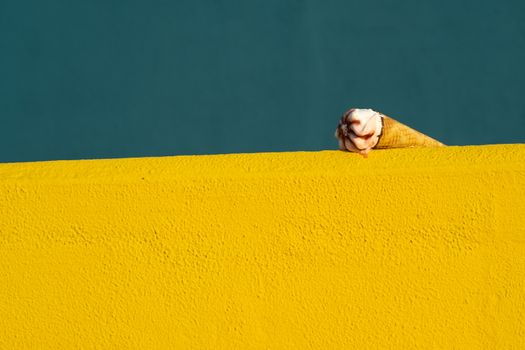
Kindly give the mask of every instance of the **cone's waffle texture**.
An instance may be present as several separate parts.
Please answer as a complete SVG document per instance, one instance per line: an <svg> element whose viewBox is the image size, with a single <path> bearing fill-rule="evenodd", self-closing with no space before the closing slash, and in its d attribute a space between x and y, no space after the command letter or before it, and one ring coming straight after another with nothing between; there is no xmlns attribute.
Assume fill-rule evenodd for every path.
<svg viewBox="0 0 525 350"><path fill-rule="evenodd" d="M396 148L419 147L436 147L445 146L444 144L403 124L389 117L383 115L383 127L381 136L377 144L374 148L382 149L387 148Z"/></svg>

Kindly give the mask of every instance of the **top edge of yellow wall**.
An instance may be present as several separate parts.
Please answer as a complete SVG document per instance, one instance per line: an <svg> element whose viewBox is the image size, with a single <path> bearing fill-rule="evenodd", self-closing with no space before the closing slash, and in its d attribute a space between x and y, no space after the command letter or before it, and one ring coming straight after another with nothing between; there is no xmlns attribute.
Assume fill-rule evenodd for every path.
<svg viewBox="0 0 525 350"><path fill-rule="evenodd" d="M237 154L172 156L82 160L60 160L18 163L0 163L0 183L13 182L61 182L76 181L87 182L174 181L178 179L226 177L304 175L325 175L339 176L386 174L405 174L432 169L436 171L455 171L504 170L510 168L525 168L525 144L503 144L499 145L467 146L451 146L439 148L424 148L373 150L368 158L364 158L354 153L330 150L310 152L243 153Z"/></svg>

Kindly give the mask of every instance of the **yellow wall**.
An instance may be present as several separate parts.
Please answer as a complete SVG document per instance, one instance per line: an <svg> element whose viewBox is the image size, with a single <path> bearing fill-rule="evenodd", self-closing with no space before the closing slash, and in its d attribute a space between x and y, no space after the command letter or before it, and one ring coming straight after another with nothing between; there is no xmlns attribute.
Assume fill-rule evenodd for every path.
<svg viewBox="0 0 525 350"><path fill-rule="evenodd" d="M525 348L525 145L374 151L368 160L354 154L333 151L26 163L0 165L0 349L185 348L205 349L410 348Z"/></svg>

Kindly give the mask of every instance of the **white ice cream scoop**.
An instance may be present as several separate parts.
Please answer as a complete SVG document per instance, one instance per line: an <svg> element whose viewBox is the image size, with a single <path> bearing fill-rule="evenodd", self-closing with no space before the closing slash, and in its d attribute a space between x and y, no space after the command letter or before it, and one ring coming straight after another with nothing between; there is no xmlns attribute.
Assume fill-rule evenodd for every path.
<svg viewBox="0 0 525 350"><path fill-rule="evenodd" d="M381 114L371 109L360 109L352 108L343 115L336 131L336 136L339 140L340 149L356 152L366 156L373 147L377 145L382 128Z"/></svg>

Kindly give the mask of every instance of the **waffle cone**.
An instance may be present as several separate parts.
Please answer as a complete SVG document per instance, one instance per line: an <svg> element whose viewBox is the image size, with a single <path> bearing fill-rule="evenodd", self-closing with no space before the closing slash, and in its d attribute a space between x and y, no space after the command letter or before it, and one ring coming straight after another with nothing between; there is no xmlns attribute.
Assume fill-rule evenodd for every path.
<svg viewBox="0 0 525 350"><path fill-rule="evenodd" d="M438 141L407 126L389 117L383 115L383 126L382 133L378 142L374 148L382 149L387 148L396 148L419 147L435 147L446 146Z"/></svg>

